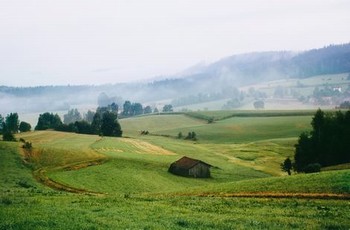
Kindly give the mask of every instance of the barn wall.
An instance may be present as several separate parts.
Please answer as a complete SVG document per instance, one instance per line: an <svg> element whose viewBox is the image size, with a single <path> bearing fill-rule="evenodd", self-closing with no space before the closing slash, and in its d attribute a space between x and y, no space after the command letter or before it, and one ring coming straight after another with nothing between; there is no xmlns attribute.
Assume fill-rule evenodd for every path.
<svg viewBox="0 0 350 230"><path fill-rule="evenodd" d="M171 164L171 165L168 171L174 174L182 176L189 176L189 171L190 170L179 167L177 167L175 163Z"/></svg>
<svg viewBox="0 0 350 230"><path fill-rule="evenodd" d="M196 177L206 178L210 177L210 170L208 166L204 164L200 163L199 163L190 169L189 170L189 176Z"/></svg>

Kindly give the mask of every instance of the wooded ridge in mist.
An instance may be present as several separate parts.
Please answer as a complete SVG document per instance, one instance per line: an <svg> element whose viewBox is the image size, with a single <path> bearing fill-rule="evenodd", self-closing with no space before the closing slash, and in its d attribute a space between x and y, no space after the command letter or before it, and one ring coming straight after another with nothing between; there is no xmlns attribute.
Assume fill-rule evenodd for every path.
<svg viewBox="0 0 350 230"><path fill-rule="evenodd" d="M301 79L317 75L343 73L350 72L350 43L339 45L332 45L322 48L297 53L288 51L251 53L231 56L208 65L199 65L185 71L181 74L164 79L156 80L151 82L135 83L120 83L104 85L54 86L20 87L0 86L0 101L1 106L10 108L14 105L12 99L22 99L21 111L43 111L39 108L45 107L48 110L67 110L71 105L86 104L91 104L96 105L98 96L103 92L109 95L115 96L122 104L123 99L145 102L177 99L189 95L193 95L201 93L210 94L217 94L230 87L239 87L274 80L290 78L297 78Z"/></svg>

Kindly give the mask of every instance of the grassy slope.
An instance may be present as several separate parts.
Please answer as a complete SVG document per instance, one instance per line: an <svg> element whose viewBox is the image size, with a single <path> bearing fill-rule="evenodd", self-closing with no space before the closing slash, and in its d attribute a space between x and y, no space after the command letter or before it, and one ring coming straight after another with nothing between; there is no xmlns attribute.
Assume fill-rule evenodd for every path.
<svg viewBox="0 0 350 230"><path fill-rule="evenodd" d="M181 229L185 228L198 229L288 229L292 228L303 229L307 226L313 229L348 229L350 225L350 207L347 201L329 200L275 199L207 197L195 197L201 192L220 194L239 192L273 191L292 191L315 192L321 191L341 193L348 191L348 183L349 171L344 171L287 177L266 177L279 171L279 161L292 153L296 137L286 138L282 136L275 138L276 129L263 135L255 135L252 141L245 142L243 136L248 137L252 129L247 124L236 122L236 118L221 121L210 125L180 115L171 117L158 128L152 117L144 117L140 124L148 124L142 128L152 127L161 134L176 133L177 126L172 121L172 117L180 123L185 118L182 128L194 129L199 128L209 133L207 140L203 139L198 131L200 139L198 143L156 136L138 136L138 124L125 133L133 138L120 139L46 131L21 134L20 137L33 142L36 161L31 163L36 167L45 167L50 177L67 185L108 194L97 196L60 192L47 188L33 180L30 170L23 165L17 149L18 144L0 142L0 165L3 172L0 176L1 185L0 204L0 229L65 229L101 229ZM184 155L199 158L220 168L213 169L213 179L198 180L174 176L166 172L168 164ZM308 126L309 119L301 120L289 118L279 122L258 118L255 128L261 132L268 131L274 124L286 127ZM222 129L233 124L242 126L241 141L237 143L231 139L221 137L232 135L230 128L219 135L210 129ZM62 166L94 160L109 158L105 164L74 170L62 170ZM168 194L191 192L196 196L162 196ZM288 136L294 132L292 128L283 133ZM217 136L219 141L215 143L212 139Z"/></svg>
<svg viewBox="0 0 350 230"><path fill-rule="evenodd" d="M205 122L200 120L188 117L184 117L183 115L155 115L153 116L146 116L133 118L129 118L120 120L124 134L129 135L135 135L139 134L141 130L147 130L150 132L160 132L164 130L170 129L183 128L199 126L205 124Z"/></svg>
<svg viewBox="0 0 350 230"><path fill-rule="evenodd" d="M54 180L72 185L79 188L100 192L115 193L163 192L182 190L192 187L207 185L236 180L265 177L268 175L246 166L234 165L227 161L225 157L220 157L210 154L208 150L199 151L199 146L186 142L170 140L174 145L174 152L168 143L169 139L165 138L156 138L161 139L161 144L168 147L166 153L171 152L175 155L164 155L159 151L160 154L151 154L147 152L140 146L140 142L130 138L126 144L124 139L112 138L104 138L92 145L92 148L101 153L105 154L109 157L109 161L102 165L87 168L76 171L54 171L50 175ZM209 179L197 180L189 178L178 177L168 173L167 169L172 162L180 158L181 151L185 151L190 156L198 157L215 165L220 165L221 169L213 169L213 176L216 179ZM129 141L135 141L138 145L132 145ZM200 157L197 152L201 152ZM149 146L158 146L153 144Z"/></svg>
<svg viewBox="0 0 350 230"><path fill-rule="evenodd" d="M178 197L130 196L109 195L101 196L80 195L55 191L42 186L32 179L30 170L23 165L18 152L17 143L8 143L0 142L0 166L2 170L0 177L0 229L147 229L279 229L305 229L305 225L310 229L348 229L350 225L350 207L348 202L336 200L271 199L202 197ZM21 179L24 183L18 183Z"/></svg>
<svg viewBox="0 0 350 230"><path fill-rule="evenodd" d="M226 193L252 193L267 192L271 193L275 192L282 193L317 193L340 194L350 194L350 170L341 170L339 171L334 171L309 174L303 174L285 177L276 177L257 179L234 182L217 185L214 187L198 188L196 191L200 193L211 193L215 194Z"/></svg>
<svg viewBox="0 0 350 230"><path fill-rule="evenodd" d="M209 124L181 115L161 115L136 118L134 124L132 119L122 120L122 125L127 135L139 138L135 139L102 138L95 136L81 135L48 131L25 134L20 134L23 138L33 143L39 153L36 164L47 168L49 177L58 182L69 186L91 191L113 193L166 192L183 190L190 187L205 186L219 183L266 177L270 175L282 175L279 164L285 157L293 155L293 148L296 138L266 139L279 137L280 127L284 130L283 135L288 137L308 126L309 116L295 117L258 117L232 118ZM196 180L174 176L167 172L170 163L185 155L200 159L217 167L212 170L213 179L201 180ZM189 141L153 136L141 136L137 133L141 125L141 130L153 130L162 134L176 133L179 126L183 129L195 130L201 140L197 144ZM109 158L108 162L102 165L76 170L55 170L72 163L104 158ZM152 178L151 183L148 178Z"/></svg>
<svg viewBox="0 0 350 230"><path fill-rule="evenodd" d="M234 117L218 121L212 124L208 124L199 120L195 120L185 117L182 115L170 115L166 116L165 122L161 121L163 116L150 116L145 117L135 118L135 122L132 126L134 119L122 119L120 122L123 128L125 135L130 136L136 136L139 134L139 130L147 130L151 133L162 135L168 135L176 137L180 131L184 136L189 132L195 131L199 139L199 143L211 143L215 144L228 143L238 143L263 140L268 139L292 137L298 137L300 133L310 129L311 115L306 114L302 116L275 116L261 117L261 114L257 117L252 116ZM232 116L232 113L224 113L216 114L216 118L221 119L228 116ZM205 117L210 116L213 112L208 112L209 115L204 116L201 112L200 116ZM183 125L176 125L181 120L185 121ZM158 118L160 119L159 123L157 122Z"/></svg>
<svg viewBox="0 0 350 230"><path fill-rule="evenodd" d="M48 131L38 131L36 132L32 132L20 134L18 137L26 140L27 141L32 142L35 148L33 152L34 152L34 157L32 157L33 163L36 167L56 167L65 166L70 164L74 164L91 160L95 160L105 158L104 154L100 154L93 150L90 145L95 142L101 139L100 137L91 135L82 135L71 133L58 132Z"/></svg>

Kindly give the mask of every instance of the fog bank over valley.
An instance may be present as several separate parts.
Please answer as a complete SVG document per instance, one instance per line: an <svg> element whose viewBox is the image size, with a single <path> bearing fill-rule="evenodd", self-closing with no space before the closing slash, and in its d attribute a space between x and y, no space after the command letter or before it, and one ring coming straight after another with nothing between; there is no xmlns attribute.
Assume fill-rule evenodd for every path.
<svg viewBox="0 0 350 230"><path fill-rule="evenodd" d="M155 79L150 81L97 85L50 86L22 87L0 86L0 100L1 114L6 114L12 112L17 112L22 115L31 114L38 114L44 112L56 112L62 114L73 108L77 108L83 113L89 110L94 110L99 106L105 106L114 102L118 105L121 112L125 101L141 103L144 107L149 106L161 110L165 104L171 104L175 111L235 109L256 109L253 102L260 101L264 102L263 109L314 109L319 107L326 108L335 108L345 101L350 100L349 90L350 74L350 44L334 45L302 52L261 52L230 56L210 64L199 64L183 71L176 76Z"/></svg>

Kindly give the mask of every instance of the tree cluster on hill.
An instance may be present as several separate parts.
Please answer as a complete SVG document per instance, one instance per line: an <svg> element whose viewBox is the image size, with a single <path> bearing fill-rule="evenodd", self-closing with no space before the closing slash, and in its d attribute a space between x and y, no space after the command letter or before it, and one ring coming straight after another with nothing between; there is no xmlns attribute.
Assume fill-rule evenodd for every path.
<svg viewBox="0 0 350 230"><path fill-rule="evenodd" d="M321 165L322 167L350 162L350 110L344 113L344 112L339 111L335 113L325 113L319 109L314 116L311 123L313 130L309 133L305 132L300 135L298 142L295 147L294 164L294 170L298 172L311 172L317 170Z"/></svg>
<svg viewBox="0 0 350 230"><path fill-rule="evenodd" d="M88 111L88 116L84 116L85 118L89 118L89 120L79 119L81 120L72 120L72 117L82 117L73 114L79 114L80 116L79 110L75 109L68 111L66 118L72 122L67 124L62 122L60 118L57 114L48 113L40 114L37 125L34 129L39 130L53 129L59 131L70 132L74 132L84 134L95 134L105 136L113 136L122 137L122 130L120 125L118 121L118 106L113 103L105 107L98 107L96 112ZM90 116L93 116L92 120L90 122Z"/></svg>
<svg viewBox="0 0 350 230"><path fill-rule="evenodd" d="M228 110L237 108L241 106L242 105L241 101L237 98L233 98L229 100L222 106L223 111L224 110Z"/></svg>
<svg viewBox="0 0 350 230"><path fill-rule="evenodd" d="M67 114L64 114L63 118L63 123L66 124L74 123L74 122L82 120L82 117L80 113L77 109L72 109L70 110L69 110Z"/></svg>
<svg viewBox="0 0 350 230"><path fill-rule="evenodd" d="M191 94L191 95L186 96L182 97L172 100L171 104L175 106L182 106L194 104L207 102L217 100L225 99L230 98L234 99L238 98L239 100L243 100L244 96L244 93L239 91L237 87L232 87L234 86L228 87L226 86L218 90L217 92L209 91L205 91L206 93L201 92L196 95Z"/></svg>
<svg viewBox="0 0 350 230"><path fill-rule="evenodd" d="M341 103L338 108L341 109L350 109L350 101L345 101Z"/></svg>
<svg viewBox="0 0 350 230"><path fill-rule="evenodd" d="M149 105L145 107L140 103L136 102L133 103L129 101L125 101L123 105L123 110L121 114L124 117L128 117L140 115L144 114L148 114L152 113L152 109ZM153 111L156 112L156 110Z"/></svg>
<svg viewBox="0 0 350 230"><path fill-rule="evenodd" d="M193 130L192 132L188 132L188 134L184 139L187 140L191 140L196 141L198 140L197 135ZM177 136L178 139L183 139L183 134L181 133L183 132L179 132Z"/></svg>
<svg viewBox="0 0 350 230"><path fill-rule="evenodd" d="M106 107L113 104L122 104L122 100L124 100L120 97L114 96L115 97L110 97L104 92L103 92L99 94L97 102L99 107Z"/></svg>
<svg viewBox="0 0 350 230"><path fill-rule="evenodd" d="M11 113L7 115L5 119L0 115L0 134L4 135L3 136L3 140L6 141L16 141L14 134L18 133L18 131L22 132L26 132L31 130L31 125L28 123L23 121L19 122L19 118L17 113Z"/></svg>

